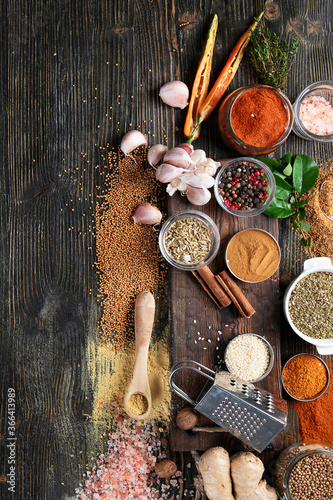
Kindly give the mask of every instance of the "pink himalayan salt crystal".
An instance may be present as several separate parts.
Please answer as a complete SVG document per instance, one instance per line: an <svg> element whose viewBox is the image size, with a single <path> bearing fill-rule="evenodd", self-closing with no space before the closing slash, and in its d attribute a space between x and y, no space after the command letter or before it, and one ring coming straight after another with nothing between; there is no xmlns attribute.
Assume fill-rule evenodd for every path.
<svg viewBox="0 0 333 500"><path fill-rule="evenodd" d="M329 101L327 101L323 96L308 96L302 101L299 112L299 116L304 126L312 133L316 135L327 135L333 133L333 108Z"/></svg>
<svg viewBox="0 0 333 500"><path fill-rule="evenodd" d="M159 459L166 458L162 448L163 442L167 443L166 438L160 438L157 434L159 427L154 425L154 421L148 422L142 427L132 424L121 415L116 418L117 426L116 430L109 433L109 448L107 453L101 454L96 463L96 467L91 471L87 471L87 477L83 488L75 498L79 500L162 500L170 497L170 487L179 486L182 481L180 477L170 481L170 486L161 483L162 497L156 488L160 483L159 479L154 480L151 476L156 463L155 453L158 453Z"/></svg>

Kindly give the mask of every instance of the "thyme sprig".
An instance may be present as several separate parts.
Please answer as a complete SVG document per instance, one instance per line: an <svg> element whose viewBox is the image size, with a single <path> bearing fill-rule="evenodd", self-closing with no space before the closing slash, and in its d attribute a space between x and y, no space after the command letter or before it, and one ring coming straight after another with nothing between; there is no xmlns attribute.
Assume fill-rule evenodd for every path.
<svg viewBox="0 0 333 500"><path fill-rule="evenodd" d="M285 41L280 42L278 35L261 24L259 24L255 33L253 33L247 50L247 54L250 62L264 84L273 86L285 92L286 88L286 83L290 69L295 61L299 46L299 40L296 36L292 39L291 46Z"/></svg>

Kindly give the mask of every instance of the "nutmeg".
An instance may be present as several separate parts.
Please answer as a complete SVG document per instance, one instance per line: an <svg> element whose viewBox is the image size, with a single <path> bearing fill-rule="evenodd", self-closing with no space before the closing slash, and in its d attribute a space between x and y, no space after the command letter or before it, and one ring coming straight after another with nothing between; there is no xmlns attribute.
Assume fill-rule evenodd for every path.
<svg viewBox="0 0 333 500"><path fill-rule="evenodd" d="M177 466L173 461L166 459L156 464L155 469L156 474L161 478L168 478L175 474L177 470Z"/></svg>
<svg viewBox="0 0 333 500"><path fill-rule="evenodd" d="M176 423L179 428L183 430L189 430L196 426L198 422L198 415L196 411L190 407L186 407L181 410L178 414L176 418Z"/></svg>

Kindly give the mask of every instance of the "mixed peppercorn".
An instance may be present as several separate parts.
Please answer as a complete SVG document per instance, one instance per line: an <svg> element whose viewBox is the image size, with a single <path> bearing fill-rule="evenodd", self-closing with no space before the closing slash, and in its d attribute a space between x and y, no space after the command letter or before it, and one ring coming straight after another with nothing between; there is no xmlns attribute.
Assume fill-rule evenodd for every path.
<svg viewBox="0 0 333 500"><path fill-rule="evenodd" d="M254 163L247 161L239 161L225 170L222 174L219 183L219 193L225 205L230 209L243 211L256 209L260 208L269 196L268 191L269 180L267 180L267 176L264 168L260 168Z"/></svg>

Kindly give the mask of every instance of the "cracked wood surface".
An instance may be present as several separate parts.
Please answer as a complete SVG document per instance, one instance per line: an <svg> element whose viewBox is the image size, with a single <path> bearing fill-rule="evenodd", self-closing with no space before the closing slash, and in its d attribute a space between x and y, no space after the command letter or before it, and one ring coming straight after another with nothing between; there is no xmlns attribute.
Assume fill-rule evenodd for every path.
<svg viewBox="0 0 333 500"><path fill-rule="evenodd" d="M214 54L212 81L216 78L239 37L264 6L260 1L170 0L83 0L9 1L2 4L0 65L2 78L0 119L2 180L1 185L1 376L1 446L0 497L18 500L59 500L71 498L80 483L85 466L104 449L105 438L93 436L88 418L92 403L91 387L86 377L85 344L92 339L98 342L96 331L100 311L96 296L96 277L93 266L96 257L92 231L95 188L100 181L94 168L102 159L96 146L117 145L126 130L139 127L148 136L149 144L167 141L170 147L184 141L182 133L186 112L165 107L158 96L158 90L164 82L181 79L191 87L212 14L219 14L219 26ZM267 25L284 39L290 40L296 34L301 40L299 55L288 83L287 95L292 102L303 88L314 81L331 78L333 38L331 26L332 2L291 0L284 2L270 0L265 3ZM186 356L198 359L199 353L191 339L195 334L193 320L197 319L201 330L211 324L217 331L221 320L195 284L171 269L171 311L174 299L182 303L191 291L197 302L189 301L173 320L174 333L185 338ZM286 222L260 219L264 227L279 237L282 253L279 281L270 283L271 291L280 295L290 280L300 272L304 256L298 244L298 237ZM274 379L279 390L279 365L296 352L310 350L287 327L280 316L280 346L277 327L280 313L276 307L268 318L264 309L264 289L258 287L259 310L255 317L265 316L265 324L273 333L277 358ZM16 495L10 495L5 479L8 468L6 451L7 391L11 386L16 390ZM215 112L203 126L195 147L205 149L211 158L228 158L231 153L224 146L217 131ZM304 141L291 134L290 139L273 155L278 157L287 152L308 154L320 162L332 157L332 147ZM221 223L223 246L231 233L241 228L243 224L222 215L211 202L205 209ZM176 451L174 455L189 485L194 483L191 453ZM229 90L257 81L245 58ZM230 308L223 317L225 338L231 337L235 328L242 328ZM282 444L291 443L297 436L297 419L291 407L290 423ZM201 435L195 443L199 450L218 441ZM183 207L184 202L175 196L170 202L170 211ZM209 359L208 352L201 358L209 367L215 364L216 354ZM236 449L238 444L229 436L224 443L229 450ZM174 360L180 356L182 347L172 346ZM274 458L274 451L264 457L267 464ZM185 438L181 437L181 446L188 449Z"/></svg>

